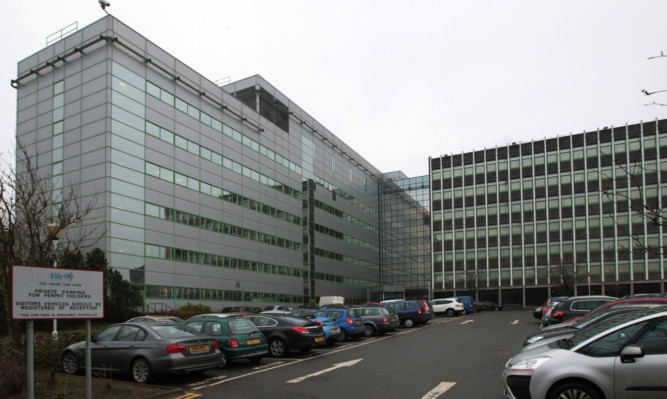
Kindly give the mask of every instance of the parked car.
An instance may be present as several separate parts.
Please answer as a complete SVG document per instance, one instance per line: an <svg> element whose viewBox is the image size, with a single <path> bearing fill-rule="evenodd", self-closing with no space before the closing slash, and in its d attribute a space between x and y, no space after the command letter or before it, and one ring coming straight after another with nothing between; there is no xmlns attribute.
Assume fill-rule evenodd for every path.
<svg viewBox="0 0 667 399"><path fill-rule="evenodd" d="M641 298L621 299L607 303L586 314L569 319L561 323L551 325L543 328L542 331L547 331L551 329L558 328L571 325L578 322L578 321L588 319L589 317L593 317L600 312L608 311L619 307L638 306L654 306L667 305L667 298L660 298L648 297L646 298Z"/></svg>
<svg viewBox="0 0 667 399"><path fill-rule="evenodd" d="M269 312L278 313L293 313L292 309L286 306L282 305L269 305L264 307L263 311L261 313Z"/></svg>
<svg viewBox="0 0 667 399"><path fill-rule="evenodd" d="M209 315L211 316L198 317L189 319L186 325L200 332L213 337L217 340L222 353L220 367L226 367L234 360L245 358L253 362L259 362L268 350L268 345L264 336L252 321L242 316L231 317L227 315Z"/></svg>
<svg viewBox="0 0 667 399"><path fill-rule="evenodd" d="M324 307L311 313L318 317L324 317L333 319L340 329L340 341L346 341L348 338L357 339L364 335L366 329L361 314L357 308L350 308L343 305L337 305L337 308Z"/></svg>
<svg viewBox="0 0 667 399"><path fill-rule="evenodd" d="M476 305L476 307L478 311L485 310L498 311L502 310L502 305L491 301L478 301Z"/></svg>
<svg viewBox="0 0 667 399"><path fill-rule="evenodd" d="M216 367L220 364L221 356L218 342L213 338L196 331L182 323L122 323L111 325L92 338L91 343L91 370L130 375L137 383L149 383L154 376L187 372L204 373L207 369ZM74 374L86 368L85 355L86 341L81 341L68 346L64 350L62 356L63 371L68 374Z"/></svg>
<svg viewBox="0 0 667 399"><path fill-rule="evenodd" d="M547 326L545 322L550 319L551 312L555 306L559 304L561 302L559 301L552 301L549 305L544 308L543 315L540 324L540 329L546 328Z"/></svg>
<svg viewBox="0 0 667 399"><path fill-rule="evenodd" d="M464 307L462 303L456 299L451 298L447 299L442 298L432 300L431 303L433 310L436 315L440 314L444 314L450 317L457 316L463 313Z"/></svg>
<svg viewBox="0 0 667 399"><path fill-rule="evenodd" d="M621 307L597 313L591 317L586 317L571 325L560 327L560 324L552 325L558 328L546 330L542 330L536 333L529 335L523 342L524 347L522 351L528 350L538 345L543 345L561 339L568 338L588 328L591 328L599 323L604 321L609 318L624 313L645 309L645 307Z"/></svg>
<svg viewBox="0 0 667 399"><path fill-rule="evenodd" d="M562 300L567 298L567 296L553 296L546 299L544 304L541 306L536 307L533 311L533 316L539 320L541 320L543 316L543 311L550 305L554 302L558 302Z"/></svg>
<svg viewBox="0 0 667 399"><path fill-rule="evenodd" d="M298 316L306 318L313 320L321 325L325 334L325 339L326 345L332 345L340 340L341 329L340 328L333 319L325 317L318 317L311 313L303 315L296 315Z"/></svg>
<svg viewBox="0 0 667 399"><path fill-rule="evenodd" d="M364 336L369 337L375 335L382 335L387 332L394 331L399 325L399 318L395 313L386 307L382 306L374 306L372 307L355 308L355 311L361 312L361 314L365 327Z"/></svg>
<svg viewBox="0 0 667 399"><path fill-rule="evenodd" d="M290 315L266 314L255 314L247 316L264 334L269 346L268 352L274 357L284 357L292 350L298 350L304 353L309 352L313 347L325 344L325 335L322 326L314 321L306 318Z"/></svg>
<svg viewBox="0 0 667 399"><path fill-rule="evenodd" d="M420 300L388 300L381 303L395 311L399 318L400 324L408 328L412 328L416 325L425 324L433 317L432 311L427 310L427 302Z"/></svg>
<svg viewBox="0 0 667 399"><path fill-rule="evenodd" d="M523 398L541 399L564 398L661 398L665 396L664 367L667 362L667 307L655 307L635 312L631 312L609 319L566 340L557 341L517 354L507 362L502 376L504 383L504 397L516 399Z"/></svg>
<svg viewBox="0 0 667 399"><path fill-rule="evenodd" d="M465 315L469 313L473 313L476 312L476 308L475 303L472 298L473 297L467 296L454 296L456 297L451 297L446 299L450 299L454 298L457 299L462 303L464 307L464 311L461 313Z"/></svg>
<svg viewBox="0 0 667 399"><path fill-rule="evenodd" d="M542 325L544 326L559 323L575 317L581 316L609 302L617 300L618 298L607 296L579 296L575 297L571 297L560 302L555 306L553 308L548 316L542 319Z"/></svg>
<svg viewBox="0 0 667 399"><path fill-rule="evenodd" d="M183 323L186 321L181 318L176 316L164 315L145 315L141 316L137 316L126 321L127 323L140 322L172 322Z"/></svg>
<svg viewBox="0 0 667 399"><path fill-rule="evenodd" d="M246 315L258 313L261 311L261 308L254 307L250 306L236 306L232 307L227 307L222 310L222 313L230 313L235 314Z"/></svg>

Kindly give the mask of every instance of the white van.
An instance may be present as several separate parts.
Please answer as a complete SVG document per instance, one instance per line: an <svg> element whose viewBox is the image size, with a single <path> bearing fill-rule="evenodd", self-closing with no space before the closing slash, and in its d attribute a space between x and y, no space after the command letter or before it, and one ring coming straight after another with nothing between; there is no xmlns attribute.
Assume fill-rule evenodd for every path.
<svg viewBox="0 0 667 399"><path fill-rule="evenodd" d="M319 306L321 307L325 305L336 304L344 304L344 297L340 296L322 296L320 297Z"/></svg>

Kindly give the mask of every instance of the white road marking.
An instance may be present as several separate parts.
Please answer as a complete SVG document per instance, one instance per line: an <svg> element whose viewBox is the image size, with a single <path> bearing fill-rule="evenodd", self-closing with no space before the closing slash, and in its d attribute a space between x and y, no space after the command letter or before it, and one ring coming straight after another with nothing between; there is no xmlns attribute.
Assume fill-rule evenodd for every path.
<svg viewBox="0 0 667 399"><path fill-rule="evenodd" d="M519 323L519 320L516 320L512 322L509 324L515 325Z"/></svg>
<svg viewBox="0 0 667 399"><path fill-rule="evenodd" d="M298 383L308 378L318 376L337 369L343 367L350 367L358 363L364 359L360 358L360 359L353 360L341 363L335 364L333 367L316 372L308 375L287 381L287 383Z"/></svg>
<svg viewBox="0 0 667 399"><path fill-rule="evenodd" d="M441 382L440 384L426 394L420 399L433 399L437 398L441 395L447 391L457 383L453 382Z"/></svg>
<svg viewBox="0 0 667 399"><path fill-rule="evenodd" d="M420 331L420 328L414 328L410 329L405 329L401 331L397 331L393 334L380 337L374 340L368 340L357 344L344 347L336 348L330 351L322 352L316 355L292 361L274 365L237 376L228 378L193 388L195 390L207 388L247 377L256 374L299 363L316 359L324 356L328 356L340 352L353 349L362 346L376 343L402 335ZM427 328L457 320L459 318L451 318L436 324L427 324L421 328Z"/></svg>
<svg viewBox="0 0 667 399"><path fill-rule="evenodd" d="M474 322L474 320L467 320L465 321L459 324L461 324L461 325Z"/></svg>

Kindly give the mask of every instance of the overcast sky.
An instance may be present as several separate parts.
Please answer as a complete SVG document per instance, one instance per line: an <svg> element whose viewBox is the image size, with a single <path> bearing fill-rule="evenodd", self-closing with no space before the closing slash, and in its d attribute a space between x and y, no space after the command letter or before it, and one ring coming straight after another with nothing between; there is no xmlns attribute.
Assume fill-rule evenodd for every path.
<svg viewBox="0 0 667 399"><path fill-rule="evenodd" d="M232 82L258 73L381 171L401 170L410 177L428 174L428 157L476 150L502 145L667 117L667 107L644 104L667 103L667 93L646 97L640 90L667 90L667 58L646 59L667 50L667 0L491 1L458 0L364 1L296 1L110 0L110 13L212 81L229 76ZM16 93L9 82L16 77L16 63L44 47L47 36L76 21L80 29L105 15L96 0L12 0L4 2L0 20L1 72L5 84L0 87L0 153L13 153L16 116Z"/></svg>

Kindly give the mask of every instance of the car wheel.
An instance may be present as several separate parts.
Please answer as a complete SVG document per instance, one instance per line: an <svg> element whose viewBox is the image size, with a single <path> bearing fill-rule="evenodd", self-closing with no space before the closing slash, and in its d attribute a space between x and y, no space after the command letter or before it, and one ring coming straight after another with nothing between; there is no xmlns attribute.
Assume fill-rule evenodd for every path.
<svg viewBox="0 0 667 399"><path fill-rule="evenodd" d="M495 306L493 310L496 311L500 311L500 308L496 306L496 308Z"/></svg>
<svg viewBox="0 0 667 399"><path fill-rule="evenodd" d="M253 356L248 358L250 362L255 363L257 363L261 361L262 360L262 356Z"/></svg>
<svg viewBox="0 0 667 399"><path fill-rule="evenodd" d="M462 312L462 315L467 315L468 313L467 309L464 308Z"/></svg>
<svg viewBox="0 0 667 399"><path fill-rule="evenodd" d="M330 338L326 340L326 344L327 346L331 346L335 344L337 342L338 338L338 336L332 338Z"/></svg>
<svg viewBox="0 0 667 399"><path fill-rule="evenodd" d="M64 354L62 361L63 370L68 374L76 374L79 370L78 361L75 355L71 351Z"/></svg>
<svg viewBox="0 0 667 399"><path fill-rule="evenodd" d="M152 376L151 368L149 362L143 358L139 358L134 360L131 367L131 372L133 380L138 383L145 383L149 382Z"/></svg>
<svg viewBox="0 0 667 399"><path fill-rule="evenodd" d="M364 334L366 337L370 337L374 335L376 331L375 327L371 324L367 324L365 329Z"/></svg>
<svg viewBox="0 0 667 399"><path fill-rule="evenodd" d="M282 357L286 355L287 353L287 346L285 342L282 340L277 338L272 340L269 343L269 348L270 354L274 357Z"/></svg>
<svg viewBox="0 0 667 399"><path fill-rule="evenodd" d="M450 309L447 309L445 313L447 317L454 317L455 315L455 311L453 309L449 308Z"/></svg>
<svg viewBox="0 0 667 399"><path fill-rule="evenodd" d="M413 320L409 318L406 318L404 322L404 326L407 328L412 328L415 324Z"/></svg>
<svg viewBox="0 0 667 399"><path fill-rule="evenodd" d="M229 366L230 362L231 362L229 356L226 352L222 351L221 352L221 356L220 367L223 368Z"/></svg>
<svg viewBox="0 0 667 399"><path fill-rule="evenodd" d="M341 329L340 332L339 341L343 342L347 340L348 336L347 332L345 330Z"/></svg>
<svg viewBox="0 0 667 399"><path fill-rule="evenodd" d="M591 385L584 382L568 382L559 385L552 389L548 398L551 399L602 399L602 397L596 388Z"/></svg>

